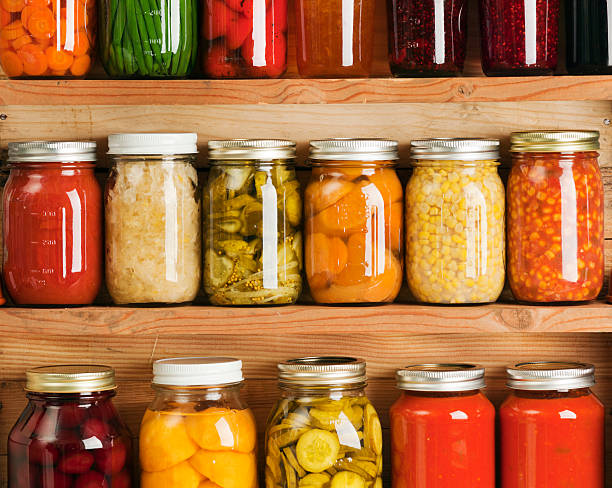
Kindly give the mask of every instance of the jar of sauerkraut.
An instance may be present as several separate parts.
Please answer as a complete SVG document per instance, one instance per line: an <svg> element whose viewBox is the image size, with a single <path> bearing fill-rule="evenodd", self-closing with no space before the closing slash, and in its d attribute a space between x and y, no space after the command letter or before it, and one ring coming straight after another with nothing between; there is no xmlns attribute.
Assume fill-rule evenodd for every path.
<svg viewBox="0 0 612 488"><path fill-rule="evenodd" d="M428 139L411 142L413 173L406 187L406 271L409 287L417 300L432 303L479 303L494 302L502 291L505 279L504 186L497 172L499 153L499 141L484 139Z"/></svg>
<svg viewBox="0 0 612 488"><path fill-rule="evenodd" d="M295 303L301 291L302 249L302 202L294 165L295 143L283 140L243 140L209 141L210 173L203 197L204 205L204 290L214 305L258 305Z"/></svg>
<svg viewBox="0 0 612 488"><path fill-rule="evenodd" d="M117 304L136 303L181 303L193 300L198 292L201 275L201 257L200 202L197 172L194 166L197 149L197 134L114 134L109 136L109 153L114 161L106 187L105 201L106 257L106 282L111 297Z"/></svg>

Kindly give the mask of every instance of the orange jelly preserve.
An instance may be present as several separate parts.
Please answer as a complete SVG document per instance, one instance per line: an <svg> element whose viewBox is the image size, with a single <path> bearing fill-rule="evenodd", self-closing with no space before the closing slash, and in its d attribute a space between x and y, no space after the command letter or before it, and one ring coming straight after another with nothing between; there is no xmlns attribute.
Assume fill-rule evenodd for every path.
<svg viewBox="0 0 612 488"><path fill-rule="evenodd" d="M518 300L534 302L583 301L595 299L602 289L604 269L604 247L603 186L598 163L599 133L595 131L542 131L516 133L512 135L513 166L509 177L507 190L508 208L508 276L513 293Z"/></svg>
<svg viewBox="0 0 612 488"><path fill-rule="evenodd" d="M398 388L404 390L400 399L390 409L392 456L392 470L393 488L419 488L442 487L465 488L493 488L495 484L495 454L494 427L495 411L493 406L480 390L484 385L484 367L466 364L428 364L407 367L397 372Z"/></svg>
<svg viewBox="0 0 612 488"><path fill-rule="evenodd" d="M578 363L556 363L522 363L508 368L508 386L514 390L500 407L501 447L501 488L561 487L604 488L604 407L590 389L594 382L594 368L590 365Z"/></svg>

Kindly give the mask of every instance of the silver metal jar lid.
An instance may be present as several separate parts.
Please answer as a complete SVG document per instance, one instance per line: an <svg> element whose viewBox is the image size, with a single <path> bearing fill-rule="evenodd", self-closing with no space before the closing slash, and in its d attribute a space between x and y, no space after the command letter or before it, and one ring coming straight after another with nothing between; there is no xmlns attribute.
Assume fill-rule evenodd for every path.
<svg viewBox="0 0 612 488"><path fill-rule="evenodd" d="M210 160L259 160L268 161L278 159L295 159L296 143L288 140L272 139L233 139L231 140L214 140L208 142L208 156Z"/></svg>
<svg viewBox="0 0 612 488"><path fill-rule="evenodd" d="M507 387L520 390L565 390L585 388L595 385L594 366L590 364L569 362L543 362L525 362L506 367L507 377Z"/></svg>
<svg viewBox="0 0 612 488"><path fill-rule="evenodd" d="M477 138L431 138L411 141L411 155L413 160L457 160L464 161L495 160L499 159L499 151L500 141L495 139Z"/></svg>
<svg viewBox="0 0 612 488"><path fill-rule="evenodd" d="M393 140L379 139L345 139L338 138L334 139L316 140L310 142L310 160L339 161L393 161L399 159L398 150L398 142Z"/></svg>
<svg viewBox="0 0 612 488"><path fill-rule="evenodd" d="M308 357L293 359L278 364L280 386L318 387L352 387L365 386L367 380L366 373L366 364L364 360L350 357L323 357Z"/></svg>
<svg viewBox="0 0 612 488"><path fill-rule="evenodd" d="M531 131L513 132L510 139L512 152L565 152L594 151L600 148L599 140L600 132L593 130L570 130L566 131L556 130L544 130L540 131Z"/></svg>
<svg viewBox="0 0 612 488"><path fill-rule="evenodd" d="M485 370L483 366L471 364L455 363L434 363L432 364L423 364L411 365L397 371L396 373L397 387L403 390L437 392L448 392L477 390L485 387L485 379L484 381Z"/></svg>
<svg viewBox="0 0 612 488"><path fill-rule="evenodd" d="M96 162L96 142L90 141L68 141L64 142L60 141L56 142L52 141L31 141L29 142L12 142L8 144L8 161L17 163L24 162L39 163L50 162Z"/></svg>
<svg viewBox="0 0 612 488"><path fill-rule="evenodd" d="M101 365L57 365L32 368L26 372L26 385L25 390L30 392L47 393L85 393L112 390L116 388L115 375L113 368Z"/></svg>

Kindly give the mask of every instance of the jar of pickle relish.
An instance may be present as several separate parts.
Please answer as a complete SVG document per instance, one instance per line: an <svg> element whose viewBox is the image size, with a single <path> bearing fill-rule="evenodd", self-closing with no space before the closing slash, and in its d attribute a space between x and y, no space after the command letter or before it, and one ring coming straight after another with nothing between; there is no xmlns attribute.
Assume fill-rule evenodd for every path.
<svg viewBox="0 0 612 488"><path fill-rule="evenodd" d="M130 433L118 414L112 402L116 387L114 372L111 367L92 365L60 365L34 368L26 372L26 391L29 402L9 434L8 443L8 466L9 484L10 488L63 487L83 487L128 488L132 485L131 472L132 443Z"/></svg>
<svg viewBox="0 0 612 488"><path fill-rule="evenodd" d="M265 443L266 462L265 479L267 487L291 488L302 486L341 488L351 487L360 488L382 488L382 434L381 425L375 409L365 395L366 377L366 365L363 360L347 357L309 357L286 361L278 365L281 398L271 412L267 424Z"/></svg>
<svg viewBox="0 0 612 488"><path fill-rule="evenodd" d="M516 300L535 302L585 301L595 299L601 290L604 276L604 214L603 185L598 163L599 135L598 131L535 131L513 133L511 137L512 166L507 185L508 220L508 275L511 288Z"/></svg>

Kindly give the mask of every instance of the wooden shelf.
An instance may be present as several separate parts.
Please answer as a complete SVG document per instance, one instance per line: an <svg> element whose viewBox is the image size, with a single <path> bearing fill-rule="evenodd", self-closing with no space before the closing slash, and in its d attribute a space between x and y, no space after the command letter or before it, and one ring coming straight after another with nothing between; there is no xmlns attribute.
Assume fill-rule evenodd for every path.
<svg viewBox="0 0 612 488"><path fill-rule="evenodd" d="M381 306L330 306L300 305L281 307L236 308L204 306L180 306L152 308L138 308L98 306L78 308L52 309L0 308L0 334L91 336L163 336L193 334L216 335L264 335L297 334L319 335L332 334L392 334L532 332L612 332L612 305L601 302L585 305L533 306L501 303L478 306L429 306L414 304L392 304Z"/></svg>
<svg viewBox="0 0 612 488"><path fill-rule="evenodd" d="M449 102L559 101L612 100L612 76L487 77L477 77L400 79L396 78L342 79L208 80L0 80L0 105L200 105L223 104L311 104Z"/></svg>

